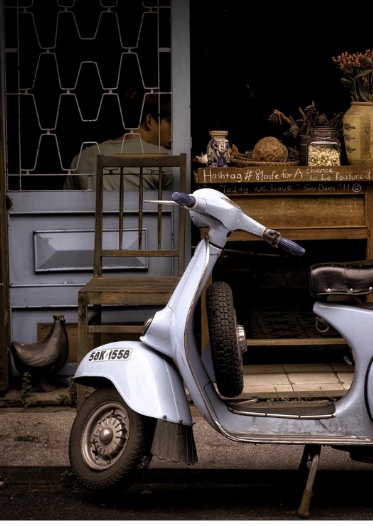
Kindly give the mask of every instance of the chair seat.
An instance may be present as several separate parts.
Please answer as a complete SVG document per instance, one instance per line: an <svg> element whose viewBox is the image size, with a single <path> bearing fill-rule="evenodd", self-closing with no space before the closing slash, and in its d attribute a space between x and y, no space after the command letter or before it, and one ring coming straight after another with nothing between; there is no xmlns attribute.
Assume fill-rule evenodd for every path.
<svg viewBox="0 0 373 526"><path fill-rule="evenodd" d="M163 276L120 276L116 277L101 277L93 278L79 290L79 296L84 296L86 303L92 305L96 304L117 305L131 305L135 306L150 305L163 305L167 303L179 281L181 277Z"/></svg>

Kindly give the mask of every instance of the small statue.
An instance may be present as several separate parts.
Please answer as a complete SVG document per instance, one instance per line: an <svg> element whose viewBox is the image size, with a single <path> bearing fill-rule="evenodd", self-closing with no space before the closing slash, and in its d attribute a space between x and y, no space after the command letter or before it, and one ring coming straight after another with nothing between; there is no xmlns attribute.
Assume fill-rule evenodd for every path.
<svg viewBox="0 0 373 526"><path fill-rule="evenodd" d="M199 163L202 164L206 165L208 162L208 158L207 153L203 154L202 152L200 156L196 156L195 160Z"/></svg>
<svg viewBox="0 0 373 526"><path fill-rule="evenodd" d="M30 373L33 381L37 383L42 390L52 390L51 385L47 381L47 377L55 375L66 363L69 355L69 344L67 332L65 326L65 320L63 314L57 314L52 316L55 321L50 331L44 340L36 343L28 344L12 341L10 347L16 369L21 374L28 372Z"/></svg>
<svg viewBox="0 0 373 526"><path fill-rule="evenodd" d="M211 139L207 146L207 153L208 161L207 165L213 167L227 167L230 159L230 146L229 142L227 138L228 132L220 130L215 130L209 132Z"/></svg>

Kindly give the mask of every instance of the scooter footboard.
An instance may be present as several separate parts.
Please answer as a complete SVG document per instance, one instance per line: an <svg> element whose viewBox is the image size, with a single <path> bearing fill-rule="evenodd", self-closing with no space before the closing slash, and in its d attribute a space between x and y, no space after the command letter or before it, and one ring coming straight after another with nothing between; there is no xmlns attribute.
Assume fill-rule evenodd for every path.
<svg viewBox="0 0 373 526"><path fill-rule="evenodd" d="M75 382L88 386L96 386L98 379L105 378L113 384L127 404L137 413L175 423L186 425L192 425L192 418L185 390L177 369L171 361L160 355L141 342L135 341L119 341L103 345L94 349L87 354L80 363L74 377Z"/></svg>

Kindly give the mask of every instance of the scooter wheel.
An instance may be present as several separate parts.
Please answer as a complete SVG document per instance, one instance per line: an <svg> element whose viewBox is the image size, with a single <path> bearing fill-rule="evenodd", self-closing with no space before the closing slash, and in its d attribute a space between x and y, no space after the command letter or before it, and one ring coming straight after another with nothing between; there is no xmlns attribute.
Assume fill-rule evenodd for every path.
<svg viewBox="0 0 373 526"><path fill-rule="evenodd" d="M151 447L156 423L154 419L138 414L129 407L113 387L106 387L98 389L92 393L79 410L72 426L69 442L69 456L72 469L77 479L83 486L92 490L102 490L118 486L125 487L134 483L136 472L140 469L148 465L151 459Z"/></svg>
<svg viewBox="0 0 373 526"><path fill-rule="evenodd" d="M208 288L206 292L206 306L212 361L215 375L216 385L221 395L227 397L232 397L239 396L242 392L244 384L243 377L243 366L242 355L243 347L242 343L244 339L246 346L246 337L242 333L242 327L237 325L236 312L234 307L233 294L231 288L227 283L218 281L212 283Z"/></svg>

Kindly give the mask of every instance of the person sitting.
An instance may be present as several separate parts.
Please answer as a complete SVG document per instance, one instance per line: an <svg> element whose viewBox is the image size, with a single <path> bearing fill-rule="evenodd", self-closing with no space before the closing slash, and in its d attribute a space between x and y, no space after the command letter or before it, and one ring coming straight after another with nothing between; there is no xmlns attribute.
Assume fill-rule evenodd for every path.
<svg viewBox="0 0 373 526"><path fill-rule="evenodd" d="M116 139L110 139L83 149L73 159L70 166L70 174L66 177L63 188L69 190L76 189L95 189L95 177L97 154L112 155L123 153L170 154L171 144L171 99L170 95L147 94L144 96L134 89L130 89L125 96L125 108L130 112L140 108L143 101L143 107L139 128L125 130L124 134ZM137 190L139 186L139 168L129 168L124 171L124 190ZM144 190L158 190L158 169L144 169ZM120 175L115 174L103 178L104 190L119 190ZM163 182L163 189L172 189L171 173L164 173Z"/></svg>

